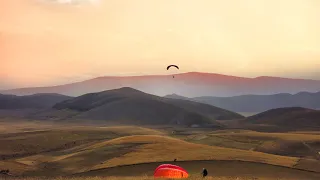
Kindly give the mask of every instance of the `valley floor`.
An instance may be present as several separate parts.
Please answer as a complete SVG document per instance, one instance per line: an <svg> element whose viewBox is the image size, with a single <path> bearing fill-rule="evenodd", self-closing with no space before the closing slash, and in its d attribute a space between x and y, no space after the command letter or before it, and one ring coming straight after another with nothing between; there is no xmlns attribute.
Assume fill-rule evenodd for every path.
<svg viewBox="0 0 320 180"><path fill-rule="evenodd" d="M149 176L140 176L136 177L132 176L126 177L120 177L112 176L110 177L94 177L74 178L67 178L63 177L55 178L40 178L42 177L34 178L6 178L6 180L50 180L107 180L105 179L112 180L154 180L154 178ZM246 178L238 177L215 177L209 176L204 179L211 180L288 180L290 179L281 178L277 179L273 178L268 178L250 177ZM199 177L191 177L186 179L190 180L202 180L205 178ZM292 179L292 178L289 180L302 180L300 179Z"/></svg>
<svg viewBox="0 0 320 180"><path fill-rule="evenodd" d="M146 179L153 179L152 175L155 168L162 163L171 163L179 165L186 169L190 175L190 179L199 179L202 168L208 169L210 177L206 179L222 180L243 179L258 179L267 180L271 179L310 180L320 180L320 163L316 152L320 152L320 132L298 132L276 133L259 132L248 130L215 130L195 128L159 127L115 126L111 127L95 126L86 126L66 124L34 123L36 122L0 123L0 145L0 170L9 169L12 176L0 175L0 179L24 179L28 180L45 179L63 180L67 179L80 180L94 180L107 179L122 180L130 179L135 180ZM176 157L178 162L172 162Z"/></svg>

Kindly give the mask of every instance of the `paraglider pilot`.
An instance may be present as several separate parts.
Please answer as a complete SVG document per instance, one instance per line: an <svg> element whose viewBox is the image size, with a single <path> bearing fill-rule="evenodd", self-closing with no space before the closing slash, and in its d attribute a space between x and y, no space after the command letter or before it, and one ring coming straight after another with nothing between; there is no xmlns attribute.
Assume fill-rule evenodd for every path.
<svg viewBox="0 0 320 180"><path fill-rule="evenodd" d="M174 67L178 69L180 68L176 65L169 65L168 67L167 65L167 69L168 71L170 67ZM174 74L173 77L174 79Z"/></svg>
<svg viewBox="0 0 320 180"><path fill-rule="evenodd" d="M208 172L207 171L204 167L202 173L203 178L207 176L208 174Z"/></svg>

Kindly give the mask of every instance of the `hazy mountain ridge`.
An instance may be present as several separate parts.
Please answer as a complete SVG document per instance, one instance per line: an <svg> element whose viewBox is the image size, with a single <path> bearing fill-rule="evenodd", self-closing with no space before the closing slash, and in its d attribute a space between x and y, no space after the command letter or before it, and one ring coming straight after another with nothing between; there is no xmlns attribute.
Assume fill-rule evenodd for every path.
<svg viewBox="0 0 320 180"><path fill-rule="evenodd" d="M77 97L70 97L57 94L37 94L28 96L0 95L2 99L13 99L21 103L3 103L7 100L0 101L2 105L6 104L8 109L1 109L0 113L1 117L15 117L31 119L56 120L67 121L71 120L76 122L80 120L113 124L148 125L179 125L190 126L195 125L217 127L225 127L216 120L237 120L241 123L261 126L262 129L275 127L280 130L283 129L300 129L306 127L314 129L320 128L320 111L299 107L273 108L253 116L246 118L234 112L199 102L197 102L193 99L180 96L175 94L161 97L150 94L128 87L122 88L87 94ZM284 93L280 94L272 95L278 98L284 97L299 96L308 97L316 101L318 100L312 96L320 94L320 93L312 93L302 92L292 95ZM251 95L240 96L244 98L252 97ZM59 102L52 106L53 101ZM306 98L303 102L310 102ZM37 102L33 107L32 102ZM262 97L268 98L268 94Z"/></svg>
<svg viewBox="0 0 320 180"><path fill-rule="evenodd" d="M236 112L261 112L266 111L271 109L287 107L301 107L315 109L320 109L320 92L313 93L307 92L300 92L295 94L283 93L276 94L270 95L246 95L227 97L214 97L206 96L191 98L189 98L177 95L168 95L164 97L178 99L186 99L194 101L208 104L225 109Z"/></svg>
<svg viewBox="0 0 320 180"><path fill-rule="evenodd" d="M315 92L320 91L320 81L316 80L292 79L287 78L269 77L246 78L233 76L209 73L191 72L187 73L176 74L174 79L171 75L154 75L138 76L116 77L100 77L85 81L62 85L47 87L36 87L16 89L0 91L0 93L7 94L26 95L38 93L57 93L66 95L77 96L94 92L98 92L125 87L129 87L159 96L163 96L169 94L176 93L180 95L189 97L210 96L235 96L247 94L265 94L288 93L297 93L302 91Z"/></svg>
<svg viewBox="0 0 320 180"><path fill-rule="evenodd" d="M211 105L205 104L200 103L202 102L196 102L188 100L175 99L171 99L169 98L165 100L172 104L176 105L185 109L189 111L196 111L209 117L215 119L221 120L236 119L234 118L239 119L243 118L243 116L231 111L220 108Z"/></svg>

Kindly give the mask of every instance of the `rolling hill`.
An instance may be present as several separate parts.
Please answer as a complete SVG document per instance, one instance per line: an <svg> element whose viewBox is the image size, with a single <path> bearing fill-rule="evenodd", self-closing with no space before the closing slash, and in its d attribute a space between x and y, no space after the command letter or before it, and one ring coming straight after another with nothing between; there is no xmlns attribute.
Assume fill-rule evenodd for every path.
<svg viewBox="0 0 320 180"><path fill-rule="evenodd" d="M63 150L57 150L15 159L16 162L27 165L37 167L38 169L25 172L25 176L32 175L42 175L53 176L57 174L62 175L72 174L76 176L99 176L126 175L137 176L145 174L152 175L154 168L163 163L171 163L174 158L179 159L176 163L187 168L190 174L194 175L198 174L201 167L210 167L212 171L219 169L220 173L215 172L215 175L224 176L222 175L244 176L252 173L256 176L261 174L279 178L279 177L298 176L303 179L315 179L320 176L315 172L293 169L298 162L298 158L281 156L258 152L204 145L191 143L161 135L131 135L99 141ZM235 169L241 168L241 170L232 170L230 174L231 168L226 167L231 166ZM274 175L272 172L277 172L281 174ZM145 166L141 168L136 168L136 166ZM224 168L218 168L221 164ZM270 172L263 174L264 171ZM258 173L254 174L258 169Z"/></svg>
<svg viewBox="0 0 320 180"><path fill-rule="evenodd" d="M131 135L133 136L114 137L110 139L95 141L91 143L83 143L84 146L76 144L66 148L53 150L41 153L14 159L18 163L37 167L37 171L30 171L25 173L25 175L37 174L40 175L53 175L57 174L62 175L91 172L97 170L102 170L106 168L143 163L171 161L176 157L180 161L203 160L232 160L261 163L284 166L285 167L293 167L296 163L298 159L294 157L288 157L256 152L198 144L191 143L161 135ZM80 160L86 159L85 162Z"/></svg>
<svg viewBox="0 0 320 180"><path fill-rule="evenodd" d="M37 94L25 96L8 95L4 95L0 94L0 109L30 109L34 108L38 109L45 108L50 108L57 103L70 99L71 97L63 95L57 94Z"/></svg>
<svg viewBox="0 0 320 180"><path fill-rule="evenodd" d="M291 132L277 133L273 133L259 132L247 130L237 130L231 129L229 130L221 130L210 132L205 133L188 135L187 137L183 137L185 141L196 143L232 148L248 150L261 152L285 156L304 158L309 160L309 164L316 160L320 160L320 155L318 153L320 150L320 134L311 134ZM320 167L320 161L318 163L314 163L315 167Z"/></svg>
<svg viewBox="0 0 320 180"><path fill-rule="evenodd" d="M213 119L222 120L238 119L242 119L243 117L242 115L220 108L206 104L195 102L189 100L169 99L165 99L165 101L170 103L171 104L181 107L189 111L194 111L201 114Z"/></svg>
<svg viewBox="0 0 320 180"><path fill-rule="evenodd" d="M308 127L320 130L320 111L318 110L314 110L305 108L297 107L292 107L290 108L281 108L269 110L262 113L260 113L256 115L248 117L245 121L254 124L258 124L271 125L280 126L284 128L288 127L289 128L301 128Z"/></svg>
<svg viewBox="0 0 320 180"><path fill-rule="evenodd" d="M171 130L164 128L156 129L134 126L115 126L111 127L101 126L81 126L77 124L70 125L55 123L49 124L42 122L36 123L27 122L0 124L0 128L5 128L10 131L0 133L0 143L6 146L0 146L0 169L9 169L14 178L23 179L41 178L50 179L55 177L59 179L85 177L92 179L113 179L108 176L122 176L118 178L123 180L123 176L140 176L144 175L152 176L154 170L159 164L172 163L179 165L187 169L191 177L198 177L202 167L206 167L214 178L228 177L232 179L251 179L255 177L273 179L319 179L319 163L314 159L308 159L308 157L292 157L288 154L277 155L268 153L271 149L280 152L281 148L277 149L267 146L270 139L276 140L295 141L303 140L316 149L311 142L318 141L318 135L295 133L260 133L252 131L236 130L220 130L216 131L181 127L172 127L189 133L178 139L172 136ZM252 146L262 146L264 152L257 152ZM215 143L218 138L223 138L223 144ZM205 143L200 137L204 135L208 136ZM297 150L293 147L287 150L292 153ZM238 147L230 147L236 142ZM189 138L195 136L191 143ZM239 144L246 141L246 145ZM230 143L227 139L235 141ZM147 176L140 179L148 179ZM266 142L262 144L257 141ZM177 161L173 162L176 157Z"/></svg>
<svg viewBox="0 0 320 180"><path fill-rule="evenodd" d="M314 93L304 92L300 92L296 94L283 93L270 95L246 95L227 97L221 97L203 96L201 97L189 98L173 94L164 97L175 99L187 99L193 101L209 104L218 107L232 111L237 112L261 112L266 111L271 109L287 107L301 107L315 109L320 109L320 92Z"/></svg>
<svg viewBox="0 0 320 180"><path fill-rule="evenodd" d="M91 93L58 103L52 107L57 110L69 110L77 112L74 116L68 118L71 119L80 119L101 120L113 123L136 124L152 124L156 125L171 124L191 125L196 124L210 124L221 125L214 120L221 119L240 119L244 116L223 109L200 103L182 100L175 100L152 95L127 87L111 90L96 93Z"/></svg>
<svg viewBox="0 0 320 180"><path fill-rule="evenodd" d="M138 76L116 77L114 76L100 77L80 82L62 85L47 87L36 87L16 89L0 91L3 94L28 95L38 93L57 93L67 95L76 96L83 95L87 93L97 92L124 87L129 87L143 91L154 95L163 96L174 93L189 97L210 96L235 96L247 94L265 94L288 93L297 93L302 91L315 92L319 91L320 87L320 81L315 80L293 79L273 77L266 77L248 78L209 73L190 72L186 73L176 74L174 79L171 75L158 75Z"/></svg>

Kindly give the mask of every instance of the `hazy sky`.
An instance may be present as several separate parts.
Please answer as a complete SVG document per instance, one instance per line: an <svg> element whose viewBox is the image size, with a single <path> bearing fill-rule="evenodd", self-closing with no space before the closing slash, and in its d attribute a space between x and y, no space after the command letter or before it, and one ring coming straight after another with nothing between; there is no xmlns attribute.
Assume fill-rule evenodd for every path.
<svg viewBox="0 0 320 180"><path fill-rule="evenodd" d="M194 71L220 73L224 74L249 77L264 76L281 76L320 79L320 0L315 0L0 0L0 89L13 87L40 86L58 84L88 79L98 76L115 75L167 74L166 65L175 63L181 67L180 72Z"/></svg>

